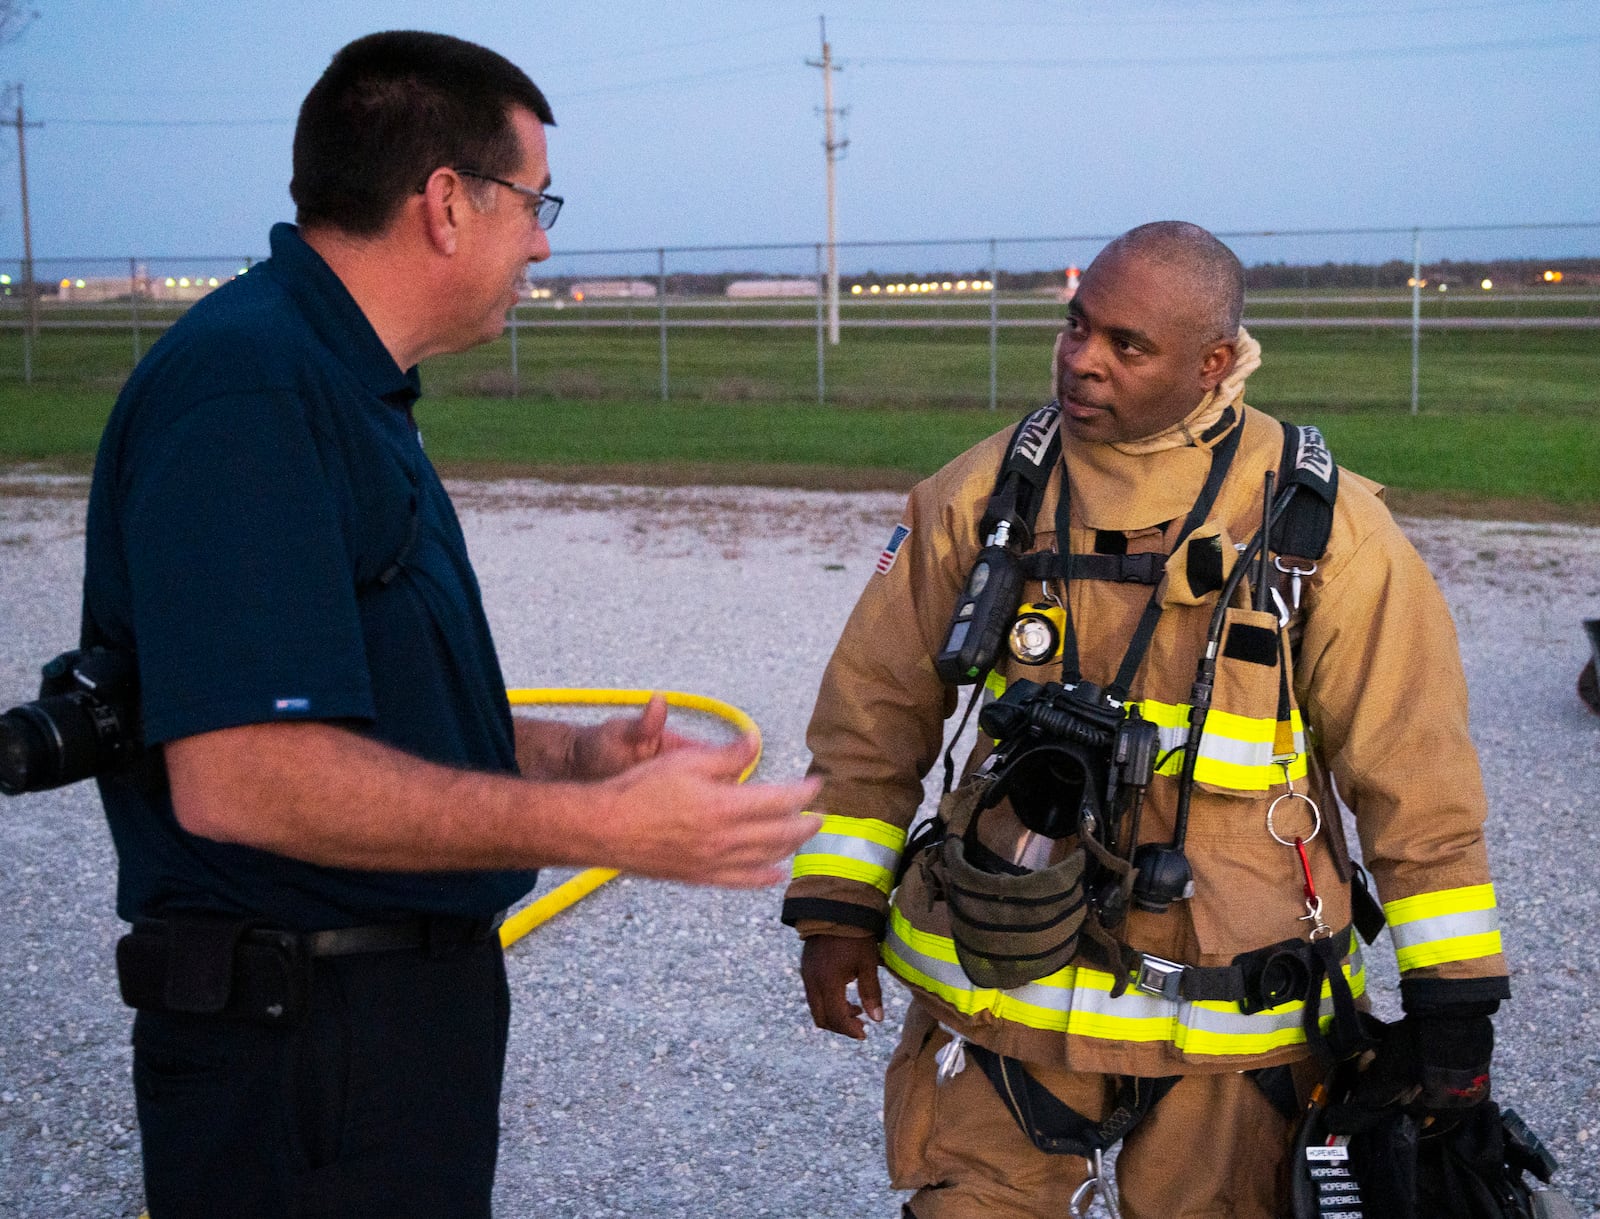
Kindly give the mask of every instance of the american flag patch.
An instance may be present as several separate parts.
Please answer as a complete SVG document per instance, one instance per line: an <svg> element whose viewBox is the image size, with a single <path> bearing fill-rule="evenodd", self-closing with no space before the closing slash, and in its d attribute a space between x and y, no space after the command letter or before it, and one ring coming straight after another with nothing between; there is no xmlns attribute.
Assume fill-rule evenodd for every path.
<svg viewBox="0 0 1600 1219"><path fill-rule="evenodd" d="M877 574L886 574L895 563L899 550L911 531L909 527L899 523L894 529L888 543L884 548L877 561L876 568Z"/></svg>
<svg viewBox="0 0 1600 1219"><path fill-rule="evenodd" d="M310 709L310 699L301 697L293 698L279 698L274 700L274 710L279 712L294 711L306 711Z"/></svg>

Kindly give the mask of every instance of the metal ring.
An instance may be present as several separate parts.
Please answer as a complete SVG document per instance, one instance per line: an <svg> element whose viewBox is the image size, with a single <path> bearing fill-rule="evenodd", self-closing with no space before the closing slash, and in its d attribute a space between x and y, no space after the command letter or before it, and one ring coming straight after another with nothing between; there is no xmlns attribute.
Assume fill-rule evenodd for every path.
<svg viewBox="0 0 1600 1219"><path fill-rule="evenodd" d="M1278 834L1273 823L1273 819L1277 808L1283 801L1295 799L1302 800L1310 805L1314 819L1313 827L1311 833L1298 841L1308 843L1315 839L1322 826L1322 817L1319 806L1308 795L1290 790L1276 798L1269 807L1266 816L1266 824L1269 834L1282 845L1291 847L1295 846L1295 840L1287 840Z"/></svg>

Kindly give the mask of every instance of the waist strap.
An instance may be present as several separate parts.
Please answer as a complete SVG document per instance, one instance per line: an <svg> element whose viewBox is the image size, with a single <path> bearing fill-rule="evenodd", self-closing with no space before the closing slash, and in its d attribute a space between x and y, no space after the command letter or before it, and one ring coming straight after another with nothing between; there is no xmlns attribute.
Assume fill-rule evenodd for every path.
<svg viewBox="0 0 1600 1219"><path fill-rule="evenodd" d="M498 914L490 917L470 918L455 916L423 916L401 921L319 931L303 934L300 939L305 951L311 957L334 957L379 952L420 949L434 951L484 942L496 931L504 915Z"/></svg>
<svg viewBox="0 0 1600 1219"><path fill-rule="evenodd" d="M1183 964L1123 946L1121 962L1110 961L1108 949L1096 940L1082 940L1081 953L1097 966L1125 979L1136 990L1169 1000L1237 1002L1246 1015L1290 1001L1308 998L1307 991L1317 963L1329 954L1318 944L1348 945L1351 929L1347 926L1323 941L1288 939L1238 956L1227 966L1200 966Z"/></svg>

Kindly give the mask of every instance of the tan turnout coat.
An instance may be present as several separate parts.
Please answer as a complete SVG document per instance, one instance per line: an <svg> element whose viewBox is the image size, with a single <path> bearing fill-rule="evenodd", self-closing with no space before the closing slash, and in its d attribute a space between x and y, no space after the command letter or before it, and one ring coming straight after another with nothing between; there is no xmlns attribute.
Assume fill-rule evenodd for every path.
<svg viewBox="0 0 1600 1219"><path fill-rule="evenodd" d="M1202 749L1187 841L1196 892L1161 915L1133 911L1124 928L1130 946L1182 964L1226 965L1238 954L1309 931L1299 856L1267 833L1267 809L1291 787L1316 801L1323 823L1307 849L1326 924L1339 931L1350 926L1349 857L1333 783L1349 809L1407 978L1497 979L1506 973L1482 833L1486 802L1467 726L1467 697L1452 621L1433 579L1382 503L1375 485L1342 471L1331 537L1283 636L1293 714L1280 723L1280 668L1223 656ZM910 530L887 571L871 575L825 672L808 734L825 828L797 858L783 916L803 934L881 935L884 963L954 1029L1002 1054L1072 1070L1151 1076L1259 1067L1306 1056L1299 1003L1247 1016L1234 1003L1171 1001L1133 988L1113 999L1110 975L1083 960L1016 991L983 990L967 979L953 957L947 913L913 867L890 897L893 873L958 698L932 668L981 540L978 528L1011 428L966 452L911 492L902 523ZM1168 552L1210 468L1213 439L1142 456L1067 439L1073 554L1094 552L1097 530L1125 534L1128 553ZM1171 578L1160 585L1166 608L1129 697L1162 726L1164 750L1182 739L1196 667L1217 594L1193 599ZM1073 580L1069 598L1084 677L1103 686L1111 681L1151 591L1146 585ZM1261 519L1264 472L1278 469L1284 433L1271 417L1244 407L1240 447L1206 525L1221 527L1227 553L1254 533ZM1146 797L1141 842L1171 838L1182 751L1167 757ZM1009 857L1021 827L1003 805L980 822L984 844ZM1275 828L1290 841L1314 828L1309 804L1291 799L1278 805ZM1003 653L989 692L1014 679L1059 680L1060 666L1030 667ZM1045 491L1032 550L1054 549L1058 475ZM1276 614L1233 609L1229 624L1278 627ZM1359 943L1345 965L1358 994L1366 982ZM1043 589L1031 584L1023 601L1040 601ZM969 770L988 750L981 734Z"/></svg>

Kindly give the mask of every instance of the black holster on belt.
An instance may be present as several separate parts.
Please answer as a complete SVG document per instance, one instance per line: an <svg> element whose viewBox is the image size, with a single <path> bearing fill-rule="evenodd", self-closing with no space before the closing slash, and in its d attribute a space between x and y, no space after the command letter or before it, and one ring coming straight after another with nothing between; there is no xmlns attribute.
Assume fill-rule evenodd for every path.
<svg viewBox="0 0 1600 1219"><path fill-rule="evenodd" d="M310 989L310 957L296 934L264 927L255 921L200 914L186 914L159 920L143 920L117 942L116 956L120 993L126 1005L143 1011L213 1016L287 1027L304 1016Z"/></svg>

